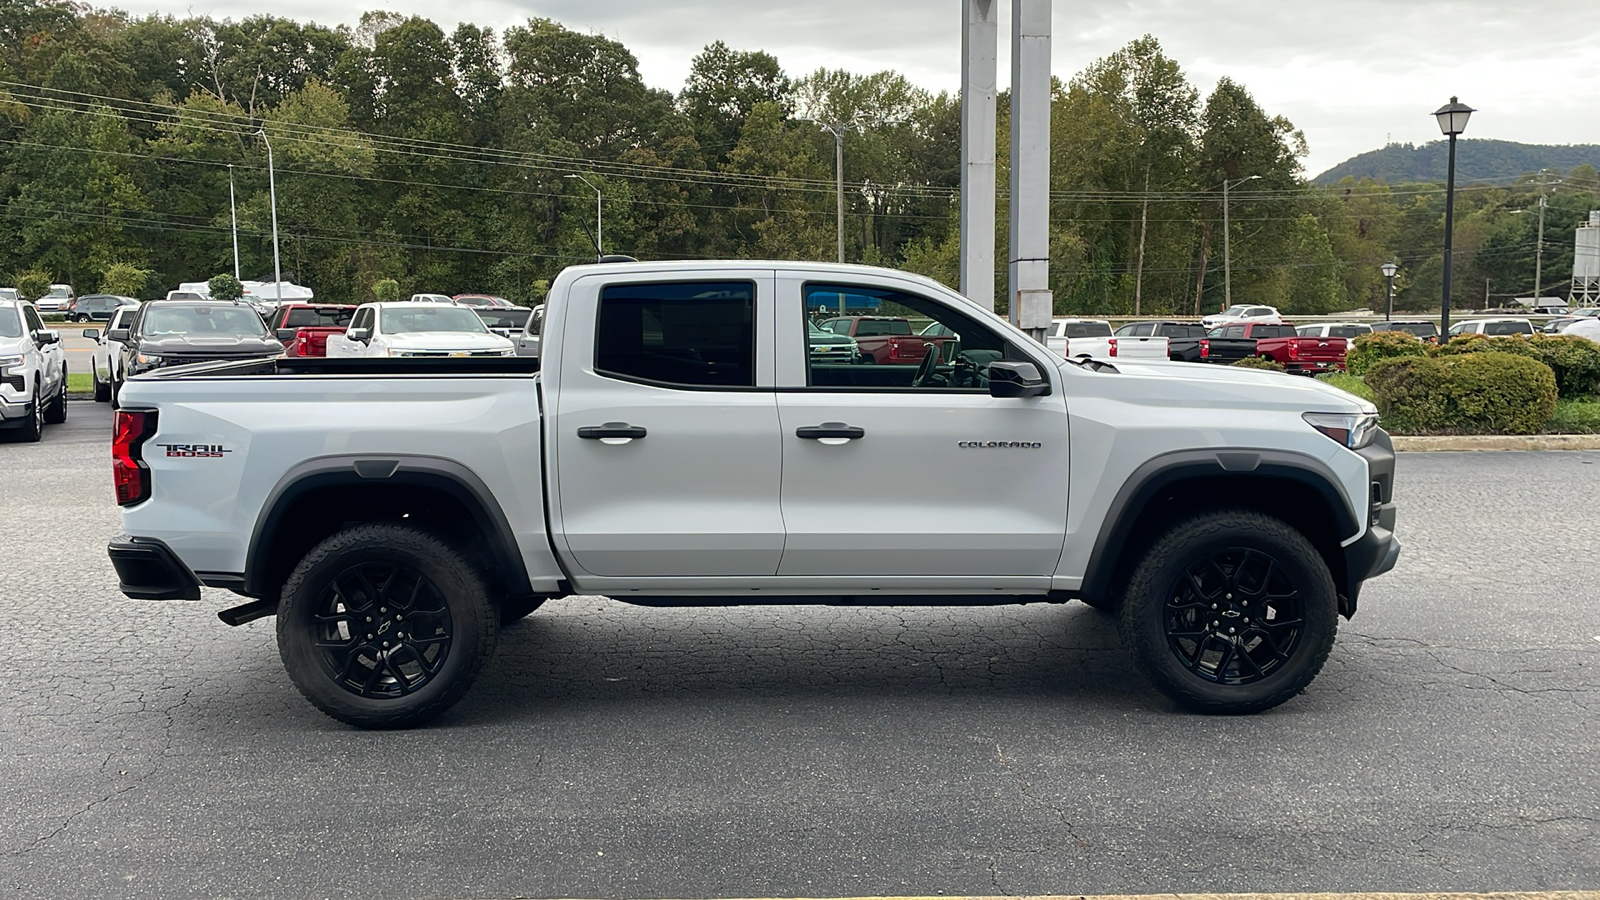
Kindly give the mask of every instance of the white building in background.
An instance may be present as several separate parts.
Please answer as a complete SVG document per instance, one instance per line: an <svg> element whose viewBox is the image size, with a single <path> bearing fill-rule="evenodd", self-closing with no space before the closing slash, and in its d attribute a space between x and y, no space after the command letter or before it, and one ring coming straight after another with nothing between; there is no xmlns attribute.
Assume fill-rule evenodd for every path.
<svg viewBox="0 0 1600 900"><path fill-rule="evenodd" d="M1577 228L1571 297L1571 305L1575 307L1589 307L1600 305L1600 210L1590 212L1588 224Z"/></svg>

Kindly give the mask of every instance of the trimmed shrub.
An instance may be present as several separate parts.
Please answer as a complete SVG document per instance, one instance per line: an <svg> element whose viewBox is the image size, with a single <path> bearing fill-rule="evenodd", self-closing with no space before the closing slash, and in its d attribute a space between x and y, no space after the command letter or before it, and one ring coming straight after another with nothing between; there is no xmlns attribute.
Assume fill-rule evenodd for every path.
<svg viewBox="0 0 1600 900"><path fill-rule="evenodd" d="M396 280L386 278L373 283L372 288L375 299L380 302L391 302L399 300L400 286Z"/></svg>
<svg viewBox="0 0 1600 900"><path fill-rule="evenodd" d="M1543 429L1554 413L1557 396L1555 376L1550 367L1528 356L1501 352L1465 352L1434 357L1383 359L1372 366L1364 380L1375 396L1385 427L1393 432L1411 434L1449 433L1466 434L1535 434Z"/></svg>
<svg viewBox="0 0 1600 900"><path fill-rule="evenodd" d="M20 298L27 300L36 300L49 292L54 277L48 272L35 269L20 273L16 276L16 286Z"/></svg>
<svg viewBox="0 0 1600 900"><path fill-rule="evenodd" d="M1425 355L1427 347L1420 338L1403 331L1381 331L1357 336L1351 343L1347 355L1347 367L1351 375L1363 375L1379 360L1395 358L1418 357Z"/></svg>
<svg viewBox="0 0 1600 900"><path fill-rule="evenodd" d="M1561 398L1592 396L1600 389L1600 344L1578 336L1537 334L1532 336L1504 336L1488 337L1481 335L1458 336L1438 351L1441 357L1489 352L1508 353L1537 360L1552 368Z"/></svg>
<svg viewBox="0 0 1600 900"><path fill-rule="evenodd" d="M1498 434L1537 434L1544 428L1554 412L1558 395L1556 380L1550 367L1534 359L1505 353L1487 352L1467 355L1444 362L1449 371L1448 385L1452 428L1463 433Z"/></svg>
<svg viewBox="0 0 1600 900"><path fill-rule="evenodd" d="M243 286L239 280L230 274L220 274L208 280L208 292L213 299L221 301L233 301L242 298L244 291Z"/></svg>
<svg viewBox="0 0 1600 900"><path fill-rule="evenodd" d="M1430 356L1388 358L1373 362L1362 380L1372 392L1384 427L1393 433L1408 434L1424 434L1445 431L1449 424L1448 409L1448 369L1443 361Z"/></svg>
<svg viewBox="0 0 1600 900"><path fill-rule="evenodd" d="M1553 370L1560 396L1564 398L1591 397L1600 391L1600 343L1574 335L1552 335L1538 334L1528 339L1527 343L1538 351L1540 360Z"/></svg>
<svg viewBox="0 0 1600 900"><path fill-rule="evenodd" d="M1246 357L1229 364L1232 366L1282 372L1286 372L1286 366L1272 359L1261 357Z"/></svg>

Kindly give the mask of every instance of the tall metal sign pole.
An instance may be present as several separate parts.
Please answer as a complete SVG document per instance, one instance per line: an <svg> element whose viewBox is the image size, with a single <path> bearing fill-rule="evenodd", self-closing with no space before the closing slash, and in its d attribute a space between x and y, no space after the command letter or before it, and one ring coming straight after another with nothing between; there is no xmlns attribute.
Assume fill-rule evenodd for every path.
<svg viewBox="0 0 1600 900"><path fill-rule="evenodd" d="M1043 344L1054 307L1048 279L1050 175L1051 53L1051 0L1012 0L1011 117L1010 249L1009 258L1010 320Z"/></svg>
<svg viewBox="0 0 1600 900"><path fill-rule="evenodd" d="M964 0L965 9L962 48L962 165L960 243L960 292L965 296L993 311L995 304L996 171L998 0Z"/></svg>

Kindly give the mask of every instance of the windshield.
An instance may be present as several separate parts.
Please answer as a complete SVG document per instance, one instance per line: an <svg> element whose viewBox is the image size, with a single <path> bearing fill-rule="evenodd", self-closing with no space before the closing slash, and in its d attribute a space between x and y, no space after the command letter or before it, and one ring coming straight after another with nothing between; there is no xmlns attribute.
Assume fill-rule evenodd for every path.
<svg viewBox="0 0 1600 900"><path fill-rule="evenodd" d="M1251 307L1243 305L1239 305L1230 307L1224 311L1223 316L1234 317L1243 317Z"/></svg>
<svg viewBox="0 0 1600 900"><path fill-rule="evenodd" d="M69 286L61 285L52 285L50 289L41 299L65 299L71 297L71 290Z"/></svg>
<svg viewBox="0 0 1600 900"><path fill-rule="evenodd" d="M381 333L392 334L419 332L453 332L488 333L487 328L476 312L468 308L451 306L447 307L426 307L411 309L390 307L384 310L380 322Z"/></svg>
<svg viewBox="0 0 1600 900"><path fill-rule="evenodd" d="M17 338L23 335L20 318L14 306L0 309L0 337L7 338Z"/></svg>
<svg viewBox="0 0 1600 900"><path fill-rule="evenodd" d="M500 329L521 330L526 323L532 311L524 308L479 308L474 311L489 328Z"/></svg>
<svg viewBox="0 0 1600 900"><path fill-rule="evenodd" d="M302 307L289 310L282 327L343 327L349 324L354 313L354 308L342 307Z"/></svg>
<svg viewBox="0 0 1600 900"><path fill-rule="evenodd" d="M141 335L148 337L159 337L184 335L198 337L266 337L265 326L261 319L251 308L243 306L185 306L157 306L148 310L140 327Z"/></svg>

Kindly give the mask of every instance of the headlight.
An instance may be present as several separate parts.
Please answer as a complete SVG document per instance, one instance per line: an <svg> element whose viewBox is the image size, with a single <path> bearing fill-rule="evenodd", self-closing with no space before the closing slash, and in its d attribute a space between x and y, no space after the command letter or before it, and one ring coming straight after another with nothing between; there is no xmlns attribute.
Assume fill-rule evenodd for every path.
<svg viewBox="0 0 1600 900"><path fill-rule="evenodd" d="M1352 450L1359 450L1371 444L1378 429L1378 414L1366 412L1354 413L1323 413L1307 412L1302 417L1311 427Z"/></svg>
<svg viewBox="0 0 1600 900"><path fill-rule="evenodd" d="M20 355L6 355L0 357L0 371L11 366L17 366L22 365L24 361L24 357Z"/></svg>
<svg viewBox="0 0 1600 900"><path fill-rule="evenodd" d="M509 357L514 356L516 352L514 348L513 349L505 350L500 353L500 356L505 357Z"/></svg>

